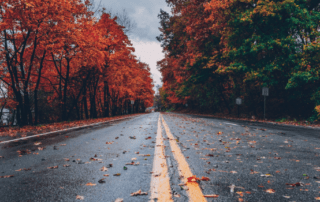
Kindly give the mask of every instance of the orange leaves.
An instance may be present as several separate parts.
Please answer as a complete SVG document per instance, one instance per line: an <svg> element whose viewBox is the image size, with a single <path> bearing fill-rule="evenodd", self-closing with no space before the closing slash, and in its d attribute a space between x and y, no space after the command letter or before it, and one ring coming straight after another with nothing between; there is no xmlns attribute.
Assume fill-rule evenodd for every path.
<svg viewBox="0 0 320 202"><path fill-rule="evenodd" d="M266 191L266 192L271 194L275 193L275 190L273 189L268 189L264 191Z"/></svg>
<svg viewBox="0 0 320 202"><path fill-rule="evenodd" d="M13 175L7 175L3 176L0 176L0 178L10 178L15 176Z"/></svg>
<svg viewBox="0 0 320 202"><path fill-rule="evenodd" d="M87 186L96 186L96 184L90 182L85 185Z"/></svg>
<svg viewBox="0 0 320 202"><path fill-rule="evenodd" d="M135 196L144 195L148 195L148 193L146 192L142 192L141 189L136 192L131 193L131 196Z"/></svg>
<svg viewBox="0 0 320 202"><path fill-rule="evenodd" d="M218 194L214 194L212 195L204 195L204 197L209 198L218 198L220 196Z"/></svg>
<svg viewBox="0 0 320 202"><path fill-rule="evenodd" d="M200 179L196 177L196 175L195 175L191 177L188 177L187 180L189 182L195 182L200 181Z"/></svg>
<svg viewBox="0 0 320 202"><path fill-rule="evenodd" d="M210 178L206 177L203 176L201 179L201 181L210 181Z"/></svg>

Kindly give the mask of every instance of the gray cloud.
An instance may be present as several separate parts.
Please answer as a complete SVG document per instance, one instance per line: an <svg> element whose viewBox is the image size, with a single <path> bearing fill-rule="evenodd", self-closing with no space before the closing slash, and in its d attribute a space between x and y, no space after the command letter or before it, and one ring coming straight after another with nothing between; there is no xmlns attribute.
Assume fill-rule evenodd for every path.
<svg viewBox="0 0 320 202"><path fill-rule="evenodd" d="M108 10L112 10L113 12L117 12L121 11L125 9L129 16L136 22L137 26L135 30L130 34L130 38L135 38L142 41L156 41L156 36L160 35L160 31L158 30L159 24L158 14L160 13L160 8L169 12L170 8L166 6L165 0L138 0L140 1L134 0L102 0L101 2L104 7ZM97 2L99 0L94 0Z"/></svg>

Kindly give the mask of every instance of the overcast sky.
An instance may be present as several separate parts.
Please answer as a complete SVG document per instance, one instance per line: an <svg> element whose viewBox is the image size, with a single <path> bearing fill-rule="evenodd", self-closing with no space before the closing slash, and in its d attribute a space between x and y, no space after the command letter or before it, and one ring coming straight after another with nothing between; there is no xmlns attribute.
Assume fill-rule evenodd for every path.
<svg viewBox="0 0 320 202"><path fill-rule="evenodd" d="M112 10L112 12L121 12L124 8L128 15L136 24L136 28L129 36L134 48L136 49L135 54L142 62L149 64L155 85L161 84L161 76L160 72L156 68L156 62L164 58L160 44L156 39L156 35L157 37L160 33L158 27L160 26L158 17L157 17L160 12L160 8L168 12L171 10L166 4L165 0L103 0L101 1L103 8L104 6L107 10ZM97 2L100 0L94 0Z"/></svg>

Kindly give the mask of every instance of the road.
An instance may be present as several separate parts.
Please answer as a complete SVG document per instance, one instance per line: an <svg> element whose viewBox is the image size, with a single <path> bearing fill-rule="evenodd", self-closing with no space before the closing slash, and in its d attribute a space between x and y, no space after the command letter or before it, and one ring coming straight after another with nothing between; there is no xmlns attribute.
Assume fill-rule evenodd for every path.
<svg viewBox="0 0 320 202"><path fill-rule="evenodd" d="M68 133L44 136L21 141L0 144L0 202L23 201L105 201L109 202L124 201L233 201L316 201L320 195L320 163L319 159L320 147L320 130L314 129L235 121L171 113L149 113L129 119L91 128ZM135 191L137 196L131 196Z"/></svg>

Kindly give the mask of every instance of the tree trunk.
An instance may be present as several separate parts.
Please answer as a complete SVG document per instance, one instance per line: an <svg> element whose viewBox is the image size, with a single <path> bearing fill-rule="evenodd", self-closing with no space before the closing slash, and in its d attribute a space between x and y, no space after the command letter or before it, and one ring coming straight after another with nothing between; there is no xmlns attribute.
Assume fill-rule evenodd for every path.
<svg viewBox="0 0 320 202"><path fill-rule="evenodd" d="M43 66L43 62L46 54L46 50L45 50L42 58L41 59L39 70L38 77L34 93L34 97L35 113L35 118L34 125L37 125L38 123L38 99L37 94L38 96L38 90L40 82L41 77L41 73Z"/></svg>
<svg viewBox="0 0 320 202"><path fill-rule="evenodd" d="M63 105L62 120L67 121L67 90L68 86L69 74L70 66L70 62L69 58L66 58L67 62L67 69L65 82L64 86L64 90Z"/></svg>

